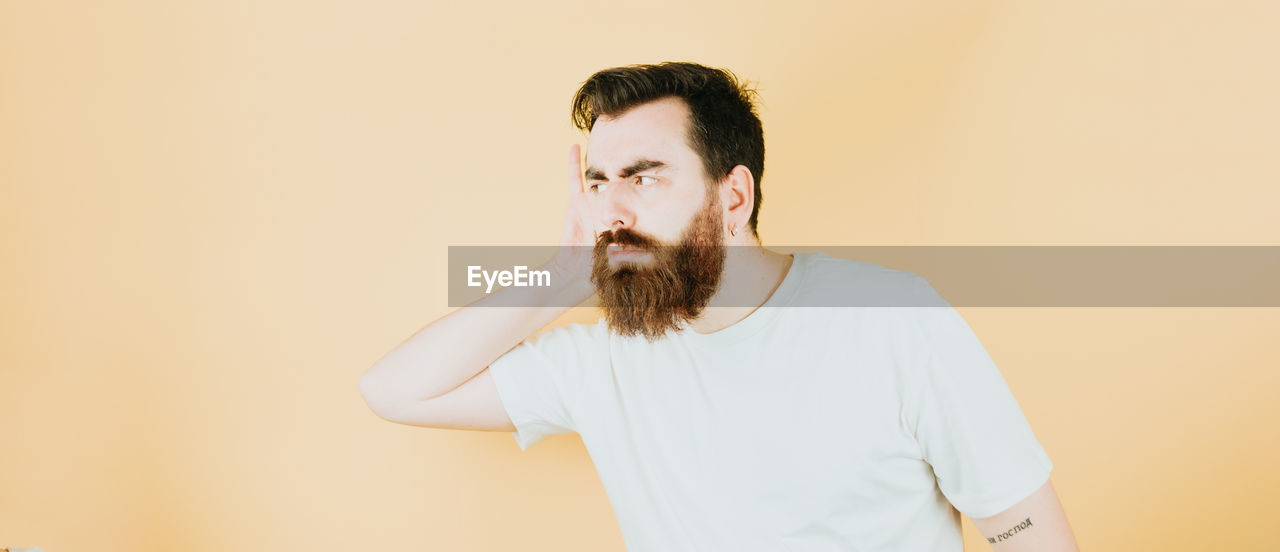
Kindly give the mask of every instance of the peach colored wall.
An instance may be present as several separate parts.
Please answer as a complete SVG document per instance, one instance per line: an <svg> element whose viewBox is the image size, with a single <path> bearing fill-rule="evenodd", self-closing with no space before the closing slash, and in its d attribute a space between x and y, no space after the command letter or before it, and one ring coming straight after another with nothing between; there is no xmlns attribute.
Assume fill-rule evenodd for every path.
<svg viewBox="0 0 1280 552"><path fill-rule="evenodd" d="M47 551L408 550L623 550L617 523L579 438L560 435L522 453L509 434L411 428L379 420L361 400L356 377L409 334L448 311L443 283L447 245L557 242L561 224L565 147L583 138L568 125L568 97L597 68L678 58L727 67L760 83L768 147L761 229L766 244L1280 244L1280 140L1278 7L1272 2L757 2L537 3L266 1L11 2L0 2L0 512L0 546L39 546ZM961 308L1003 372L1056 466L1053 479L1084 549L1127 551L1272 550L1280 502L1276 471L1280 308ZM988 549L966 520L969 550ZM560 320L595 320L584 307Z"/></svg>

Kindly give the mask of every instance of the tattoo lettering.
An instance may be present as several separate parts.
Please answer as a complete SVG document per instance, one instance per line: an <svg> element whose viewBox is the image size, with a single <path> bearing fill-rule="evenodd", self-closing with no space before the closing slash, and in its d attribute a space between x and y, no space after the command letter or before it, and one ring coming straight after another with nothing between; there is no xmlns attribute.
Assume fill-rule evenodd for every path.
<svg viewBox="0 0 1280 552"><path fill-rule="evenodd" d="M1030 518L1027 518L1025 521L1020 523L1009 530L994 537L987 537L988 543L996 543L1010 538L1015 534L1032 526Z"/></svg>

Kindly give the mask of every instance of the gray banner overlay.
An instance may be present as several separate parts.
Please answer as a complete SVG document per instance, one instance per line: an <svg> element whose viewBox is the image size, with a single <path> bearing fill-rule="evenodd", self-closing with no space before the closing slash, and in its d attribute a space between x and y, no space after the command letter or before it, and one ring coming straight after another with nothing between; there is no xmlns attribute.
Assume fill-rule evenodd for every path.
<svg viewBox="0 0 1280 552"><path fill-rule="evenodd" d="M842 268L837 282L803 280L792 307L938 306L942 304L895 270L921 275L950 306L1031 307L1280 307L1280 246L770 246L766 249L783 254L820 252L829 257L857 261ZM559 246L450 246L448 253L448 306L460 307L488 297L485 306L557 306L539 269L557 254ZM761 303L748 286L734 283L751 279L739 273L723 275L716 306L757 306ZM726 247L726 266L740 266L738 256L752 255L759 251L752 247ZM592 248L583 248L589 259Z"/></svg>

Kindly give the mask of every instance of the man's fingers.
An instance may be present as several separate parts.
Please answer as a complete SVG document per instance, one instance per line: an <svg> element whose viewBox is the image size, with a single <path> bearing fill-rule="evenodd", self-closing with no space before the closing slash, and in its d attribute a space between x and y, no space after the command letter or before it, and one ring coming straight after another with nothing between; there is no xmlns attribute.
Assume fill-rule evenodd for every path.
<svg viewBox="0 0 1280 552"><path fill-rule="evenodd" d="M572 144L570 148L569 157L569 166L568 171L570 190L571 196L583 193L582 169L581 168L580 148L579 144Z"/></svg>

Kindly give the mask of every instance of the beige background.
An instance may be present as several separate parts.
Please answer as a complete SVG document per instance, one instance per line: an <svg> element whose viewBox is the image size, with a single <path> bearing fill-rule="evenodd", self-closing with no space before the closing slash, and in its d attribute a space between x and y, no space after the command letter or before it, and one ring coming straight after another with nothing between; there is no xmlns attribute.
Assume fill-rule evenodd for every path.
<svg viewBox="0 0 1280 552"><path fill-rule="evenodd" d="M614 514L577 435L558 436L522 453L509 434L411 428L379 420L357 394L356 377L409 334L448 311L443 281L448 244L555 244L562 223L564 150L582 137L568 125L569 95L592 71L614 65L677 59L728 67L760 84L768 151L761 233L767 244L1279 244L1277 7L1273 2L730 2L568 3L159 1L81 2L2 0L0 21L0 544L62 551L374 550L623 550ZM962 312L998 364L1056 466L1053 477L1084 550L1273 550L1280 492L1276 474L1280 308L962 308ZM594 321L597 312L579 308L560 321ZM969 550L988 549L966 520Z"/></svg>

